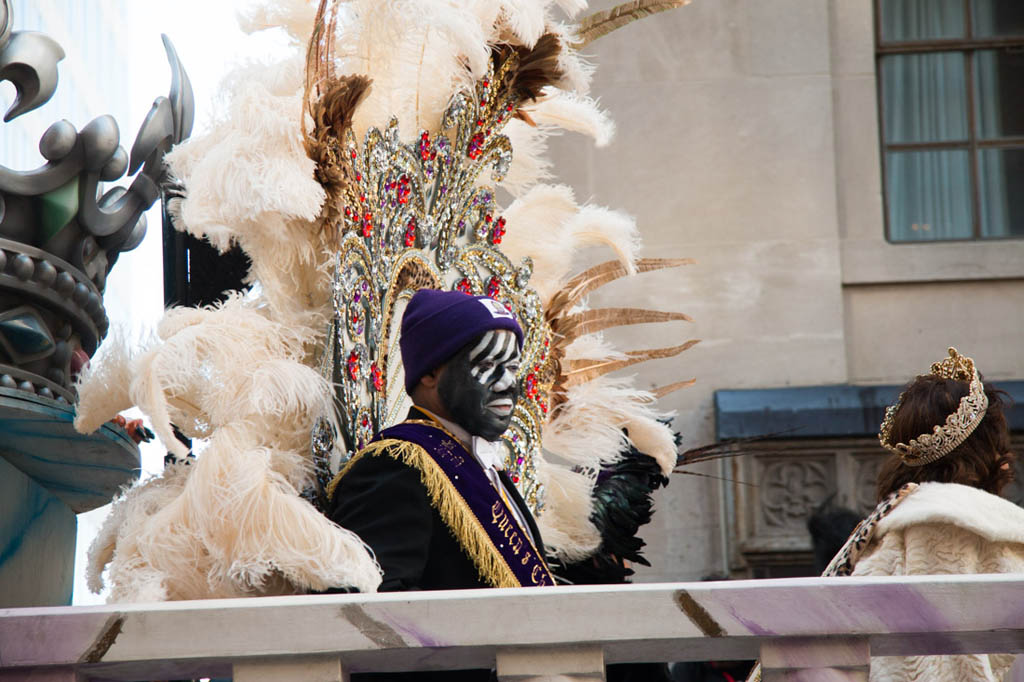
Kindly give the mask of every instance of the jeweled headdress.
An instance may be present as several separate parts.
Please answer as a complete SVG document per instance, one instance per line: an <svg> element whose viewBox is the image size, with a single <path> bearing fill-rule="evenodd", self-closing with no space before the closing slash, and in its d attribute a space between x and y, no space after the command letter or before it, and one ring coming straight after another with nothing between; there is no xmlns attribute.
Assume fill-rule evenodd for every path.
<svg viewBox="0 0 1024 682"><path fill-rule="evenodd" d="M372 83L361 77L334 78L329 50L321 61L307 64L307 75L315 84L307 95L314 126L307 144L318 164L318 177L341 179L330 185L324 220L325 231L338 237L332 284L334 316L321 369L337 385L344 457L362 448L376 432L402 419L408 406L398 345L399 321L406 302L420 288L450 288L473 294L485 294L505 304L525 329L521 378L525 400L518 402L511 427L502 438L507 447L507 469L535 511L543 509L543 488L537 474L541 434L550 412L565 400L567 384L579 383L582 366L572 375L560 365L566 347L580 336L623 324L686 319L686 315L643 310L569 312L592 288L625 274L625 267L605 267L601 277L574 281L553 311L531 285L533 259L524 255L517 264L501 248L508 229L529 229L509 224L497 203L493 183L504 181L513 156L512 144L502 131L513 118L530 118L524 107L543 97L543 89L561 81L559 36L545 32L531 48L504 46L494 47L484 77L456 95L442 115L438 132L420 130L412 143L401 143L399 121L392 117L384 131L371 126L360 144L350 126L342 129ZM319 421L312 441L323 473L337 444L327 420ZM622 366L621 362L589 367L589 379ZM672 267L686 261L642 261L644 270ZM677 348L645 352L637 361L682 350ZM326 23L326 1L317 23Z"/></svg>
<svg viewBox="0 0 1024 682"><path fill-rule="evenodd" d="M904 395L900 396L895 404L887 408L885 418L880 429L879 440L886 449L898 455L907 466L917 467L935 461L948 454L967 439L984 417L988 406L988 399L973 360L959 354L955 348L949 347L949 358L932 364L930 373L941 378L969 382L969 393L960 400L957 410L948 416L944 424L934 426L932 433L923 434L907 443L891 443L891 432L894 418L902 404Z"/></svg>

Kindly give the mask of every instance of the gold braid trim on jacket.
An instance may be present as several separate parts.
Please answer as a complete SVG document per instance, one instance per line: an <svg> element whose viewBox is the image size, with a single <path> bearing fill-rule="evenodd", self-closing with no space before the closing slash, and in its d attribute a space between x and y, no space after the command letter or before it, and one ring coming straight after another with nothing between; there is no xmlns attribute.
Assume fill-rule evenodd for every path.
<svg viewBox="0 0 1024 682"><path fill-rule="evenodd" d="M475 565L481 578L493 587L518 587L522 586L505 560L496 549L482 525L458 491L441 468L422 447L408 441L396 439L384 439L372 443L352 457L332 480L327 489L328 499L332 498L336 489L342 478L358 460L365 456L377 456L383 453L419 471L421 480L427 491L431 506L436 509L444 522L452 532L462 548Z"/></svg>

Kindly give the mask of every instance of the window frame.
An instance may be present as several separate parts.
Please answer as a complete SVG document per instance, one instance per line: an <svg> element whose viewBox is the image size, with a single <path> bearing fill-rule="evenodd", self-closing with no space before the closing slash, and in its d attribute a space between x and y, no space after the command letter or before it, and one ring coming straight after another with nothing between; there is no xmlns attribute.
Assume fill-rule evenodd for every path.
<svg viewBox="0 0 1024 682"><path fill-rule="evenodd" d="M882 202L885 238L888 243L900 246L952 242L991 242L1024 239L1024 235L983 236L981 232L981 198L978 153L980 149L1015 149L1024 151L1024 135L985 140L980 138L977 126L977 95L975 79L975 54L981 50L1016 48L1024 52L1024 34L991 38L975 38L971 6L972 0L960 0L964 17L964 38L905 41L884 41L882 30L882 3L886 0L873 0L874 46L875 56L879 142L881 161ZM941 52L959 52L964 54L964 62L968 133L966 141L944 142L886 143L885 104L881 60L890 55L939 53ZM970 236L955 238L915 240L897 240L893 238L890 222L887 152L926 151L963 150L968 151L972 221Z"/></svg>

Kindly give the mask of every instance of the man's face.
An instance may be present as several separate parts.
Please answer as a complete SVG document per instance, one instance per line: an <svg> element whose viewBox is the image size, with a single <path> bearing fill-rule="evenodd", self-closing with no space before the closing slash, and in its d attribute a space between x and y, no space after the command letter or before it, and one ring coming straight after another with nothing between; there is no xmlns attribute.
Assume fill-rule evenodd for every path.
<svg viewBox="0 0 1024 682"><path fill-rule="evenodd" d="M515 333L507 330L491 330L459 351L446 365L439 379L438 390L440 398L454 421L473 435L495 441L508 428L519 394L518 374L520 354Z"/></svg>

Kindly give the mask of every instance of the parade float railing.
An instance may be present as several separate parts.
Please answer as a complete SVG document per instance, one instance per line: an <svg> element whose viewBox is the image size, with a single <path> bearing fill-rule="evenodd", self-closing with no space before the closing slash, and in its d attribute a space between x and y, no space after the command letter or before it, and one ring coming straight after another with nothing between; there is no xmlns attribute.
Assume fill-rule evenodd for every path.
<svg viewBox="0 0 1024 682"><path fill-rule="evenodd" d="M0 610L0 681L154 680L234 677L235 682L324 682L345 680L351 671L452 669L495 666L500 680L604 680L604 665L624 662L762 659L767 680L867 680L870 656L970 653L1018 653L1024 651L1024 574L893 578L818 578L706 583L684 583L352 595L322 595L80 607L46 607Z"/></svg>

